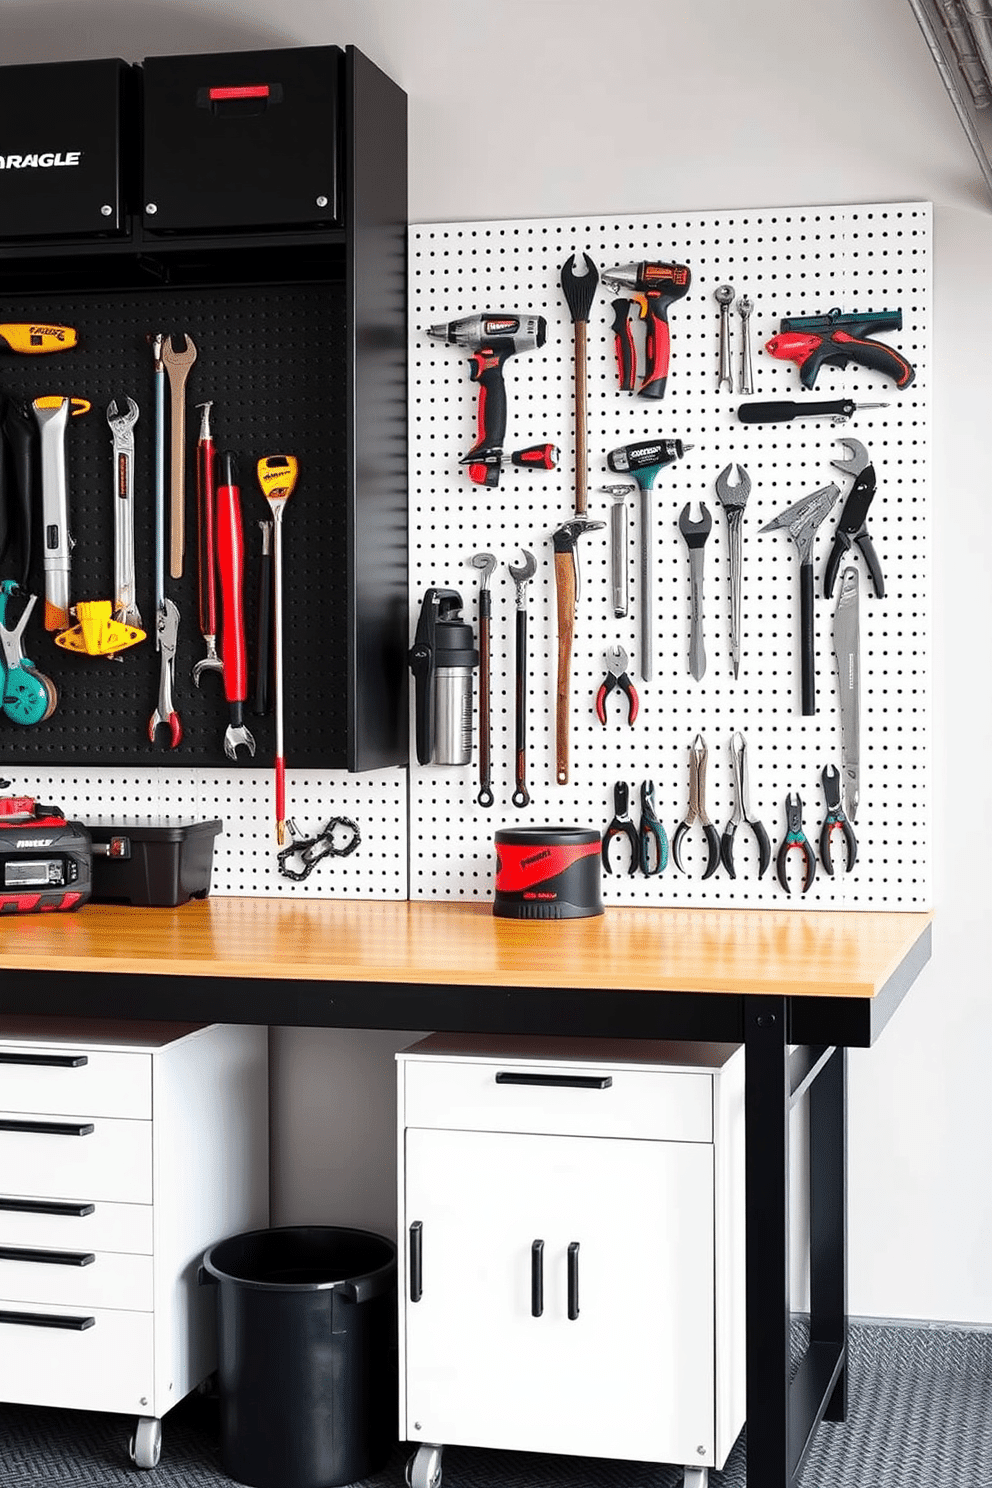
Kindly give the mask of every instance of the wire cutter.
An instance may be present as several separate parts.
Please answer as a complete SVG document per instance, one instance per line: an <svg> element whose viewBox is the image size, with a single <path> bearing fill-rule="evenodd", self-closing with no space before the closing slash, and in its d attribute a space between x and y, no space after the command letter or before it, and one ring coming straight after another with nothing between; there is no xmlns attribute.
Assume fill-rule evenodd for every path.
<svg viewBox="0 0 992 1488"><path fill-rule="evenodd" d="M614 788L615 814L604 835L601 850L603 865L607 874L612 874L609 855L611 841L620 836L625 836L630 846L630 865L628 869L628 876L636 873L639 863L639 847L637 831L629 814L629 791L626 782L617 782Z"/></svg>
<svg viewBox="0 0 992 1488"><path fill-rule="evenodd" d="M798 794L790 793L786 798L787 834L780 845L777 856L777 874L780 884L786 893L790 893L789 883L786 869L787 857L790 848L796 846L800 848L804 859L804 874L802 890L803 895L808 891L815 877L816 865L815 855L804 833L802 823L802 801Z"/></svg>
<svg viewBox="0 0 992 1488"><path fill-rule="evenodd" d="M866 447L854 438L845 438L838 441L852 451L851 458L831 461L834 467L855 477L854 484L846 498L838 523L824 573L824 598L832 597L841 562L853 545L857 545L866 562L875 594L878 598L884 597L884 582L880 564L867 530L866 517L877 487L875 471Z"/></svg>
<svg viewBox="0 0 992 1488"><path fill-rule="evenodd" d="M641 817L639 831L639 864L641 872L646 876L654 876L663 872L668 863L669 847L666 831L655 813L654 782L649 780L643 782L640 788Z"/></svg>
<svg viewBox="0 0 992 1488"><path fill-rule="evenodd" d="M833 876L833 866L830 843L832 830L837 826L842 830L846 851L846 871L850 872L855 865L857 854L857 841L852 827L841 805L841 773L835 766L829 765L822 771L821 778L827 810L827 814L822 825L819 838L819 851L821 862L828 875Z"/></svg>
<svg viewBox="0 0 992 1488"><path fill-rule="evenodd" d="M703 737L697 734L690 751L690 781L689 804L686 816L677 828L672 841L672 856L678 869L685 872L681 857L682 844L693 823L698 819L706 837L708 849L708 860L703 879L709 878L716 870L720 861L720 840L718 832L706 814L704 797L705 789L705 775L708 752Z"/></svg>
<svg viewBox="0 0 992 1488"><path fill-rule="evenodd" d="M608 694L618 688L626 695L628 706L628 724L632 725L637 717L639 706L639 700L637 692L627 673L628 655L619 644L613 644L604 654L607 666L607 676L597 692L595 705L597 717L605 727L607 720L605 705Z"/></svg>
<svg viewBox="0 0 992 1488"><path fill-rule="evenodd" d="M770 862L771 848L767 832L760 820L751 817L748 806L749 786L745 738L738 732L733 735L730 742L735 789L735 809L724 830L721 842L721 860L731 880L736 877L733 857L735 832L741 824L750 827L758 847L759 858L758 879L762 877Z"/></svg>

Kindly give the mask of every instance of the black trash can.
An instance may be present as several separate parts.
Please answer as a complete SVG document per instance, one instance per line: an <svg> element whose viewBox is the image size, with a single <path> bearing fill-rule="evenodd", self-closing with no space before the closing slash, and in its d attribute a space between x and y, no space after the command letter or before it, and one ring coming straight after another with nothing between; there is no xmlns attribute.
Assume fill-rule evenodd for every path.
<svg viewBox="0 0 992 1488"><path fill-rule="evenodd" d="M373 1474L385 1464L397 1440L396 1325L396 1247L390 1239L371 1232L343 1227L309 1226L259 1230L228 1238L207 1250L200 1272L200 1282L217 1284L221 1463L225 1472L250 1488L336 1488Z"/></svg>

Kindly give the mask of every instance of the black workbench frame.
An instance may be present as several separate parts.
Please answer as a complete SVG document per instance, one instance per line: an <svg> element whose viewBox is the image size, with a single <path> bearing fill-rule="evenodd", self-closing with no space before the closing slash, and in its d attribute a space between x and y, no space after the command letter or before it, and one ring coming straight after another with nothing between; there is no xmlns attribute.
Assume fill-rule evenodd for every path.
<svg viewBox="0 0 992 1488"><path fill-rule="evenodd" d="M0 1013L263 1024L310 1027L508 1033L736 1042L745 1046L746 1191L747 1447L749 1488L794 1488L819 1421L845 1419L847 1402L847 1208L846 1203L847 1049L871 1047L931 955L929 924L898 968L875 996L775 995L467 985L432 985L395 980L378 982L19 970L0 972ZM794 1375L791 1345L789 1131L791 1110L809 1093L810 1344Z"/></svg>

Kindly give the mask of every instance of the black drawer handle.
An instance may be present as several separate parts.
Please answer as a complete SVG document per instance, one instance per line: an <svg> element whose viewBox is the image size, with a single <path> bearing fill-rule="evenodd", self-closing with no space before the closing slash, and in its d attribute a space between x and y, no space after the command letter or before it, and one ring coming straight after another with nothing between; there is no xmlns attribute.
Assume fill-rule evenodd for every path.
<svg viewBox="0 0 992 1488"><path fill-rule="evenodd" d="M568 1289L567 1314L569 1320L576 1320L579 1315L579 1251L580 1247L578 1242L571 1242L568 1247L567 1256L567 1285Z"/></svg>
<svg viewBox="0 0 992 1488"><path fill-rule="evenodd" d="M92 1134L95 1128L93 1123L48 1122L34 1121L15 1121L14 1120L0 1120L0 1132L26 1133L52 1135L83 1136Z"/></svg>
<svg viewBox="0 0 992 1488"><path fill-rule="evenodd" d="M21 1065L61 1068L78 1068L88 1064L88 1055L53 1055L38 1053L25 1053L0 1050L0 1064Z"/></svg>
<svg viewBox="0 0 992 1488"><path fill-rule="evenodd" d="M85 1217L95 1212L95 1205L91 1203L74 1203L70 1202L18 1199L0 1197L0 1211L18 1212L45 1215L68 1217Z"/></svg>
<svg viewBox="0 0 992 1488"><path fill-rule="evenodd" d="M612 1087L612 1076L593 1076L542 1074L537 1073L498 1071L495 1076L496 1084L592 1089L606 1089Z"/></svg>
<svg viewBox="0 0 992 1488"><path fill-rule="evenodd" d="M544 1308L543 1263L544 1240L540 1239L535 1239L532 1244L531 1253L531 1312L533 1317L542 1317Z"/></svg>
<svg viewBox="0 0 992 1488"><path fill-rule="evenodd" d="M74 1331L83 1331L94 1326L96 1321L95 1317L54 1315L35 1313L23 1313L0 1311L0 1324L7 1323L17 1325L53 1328Z"/></svg>
<svg viewBox="0 0 992 1488"><path fill-rule="evenodd" d="M94 1253L35 1249L31 1248L0 1246L0 1260L7 1260L82 1267L94 1263L96 1258Z"/></svg>
<svg viewBox="0 0 992 1488"><path fill-rule="evenodd" d="M422 1291L422 1221L416 1221L410 1224L409 1233L410 1286L410 1300L413 1304L421 1301Z"/></svg>

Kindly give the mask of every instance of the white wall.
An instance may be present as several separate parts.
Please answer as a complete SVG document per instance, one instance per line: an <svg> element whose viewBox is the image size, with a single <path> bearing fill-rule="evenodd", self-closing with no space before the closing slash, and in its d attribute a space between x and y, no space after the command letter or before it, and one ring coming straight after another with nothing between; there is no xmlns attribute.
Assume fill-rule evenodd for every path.
<svg viewBox="0 0 992 1488"><path fill-rule="evenodd" d="M906 0L701 0L687 9L662 0L274 0L155 0L0 0L0 54L5 62L117 55L133 61L154 54L335 42L356 44L406 89L410 100L410 216L415 221L924 199L936 205L935 408L935 546L919 563L935 566L935 871L938 909L934 957L874 1052L852 1054L850 1152L851 1312L992 1324L992 1191L985 1158L992 1086L987 1065L992 1023L992 984L986 951L991 905L984 854L992 793L985 757L992 734L988 632L992 493L989 469L992 213L978 170ZM306 1033L277 1037L277 1218L316 1218L314 1188L337 1159L322 1159L304 1112L327 1109L328 1086L318 1055L338 1065L364 1063L386 1098L391 1082L391 1039ZM379 1146L364 1192L342 1194L340 1220L387 1226L389 1147ZM348 1086L332 1083L346 1106ZM392 1130L383 1112L378 1138Z"/></svg>

